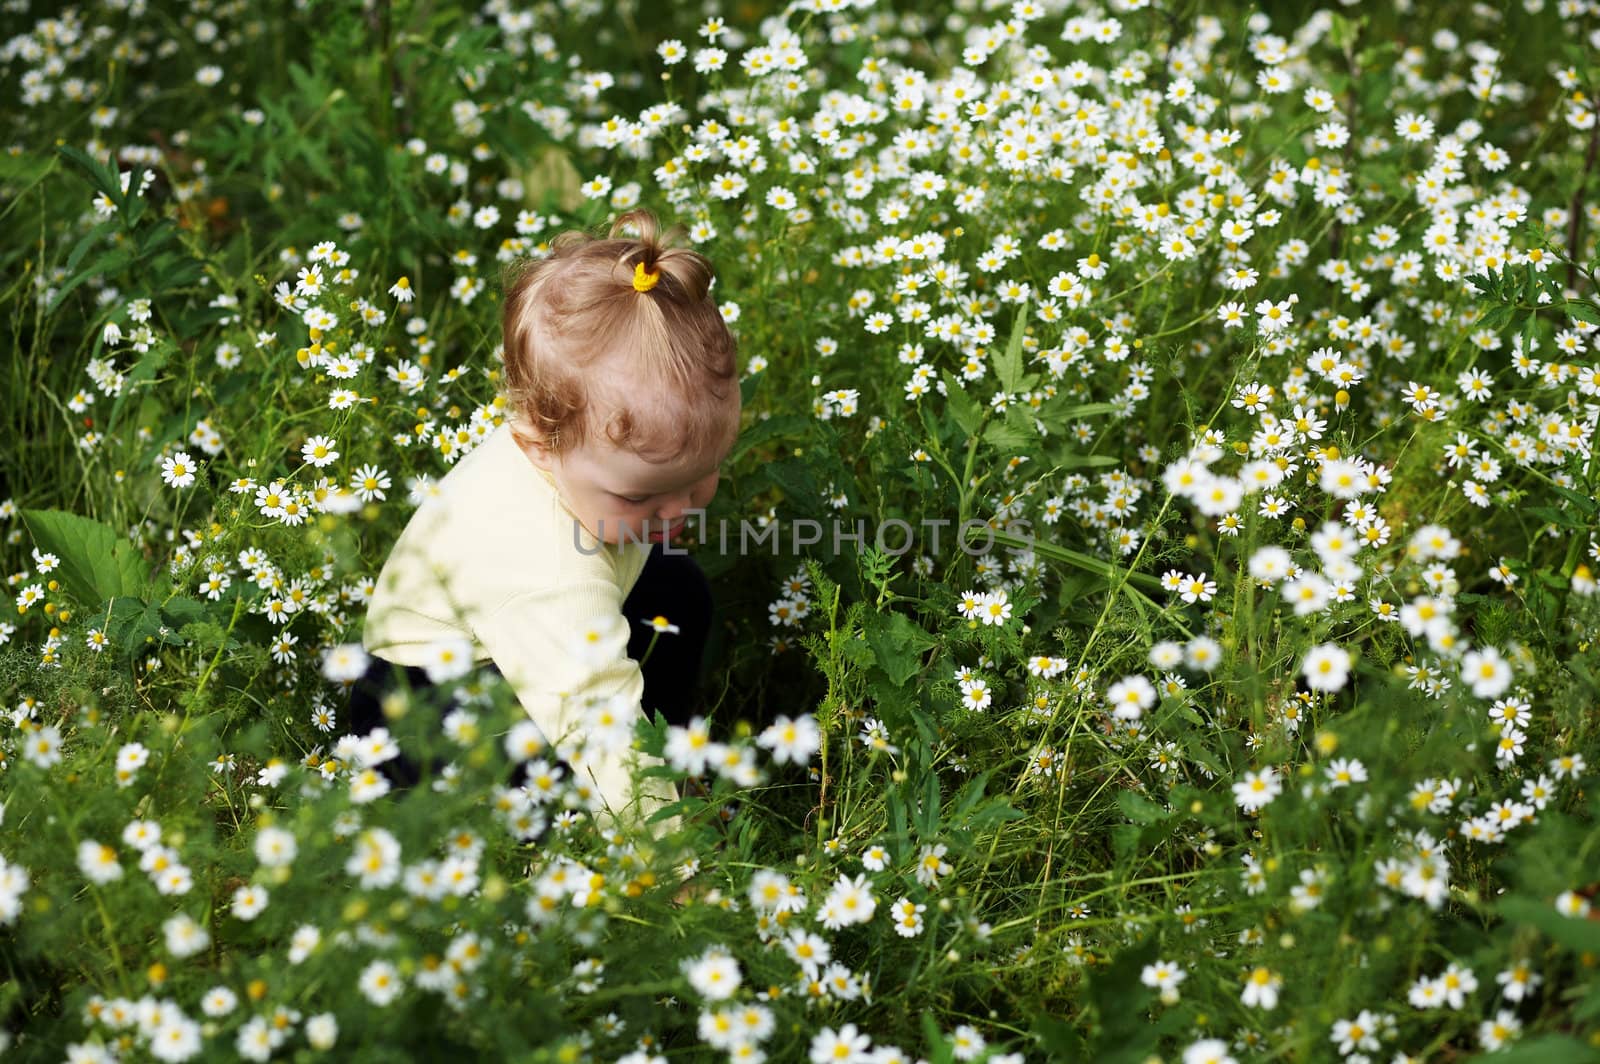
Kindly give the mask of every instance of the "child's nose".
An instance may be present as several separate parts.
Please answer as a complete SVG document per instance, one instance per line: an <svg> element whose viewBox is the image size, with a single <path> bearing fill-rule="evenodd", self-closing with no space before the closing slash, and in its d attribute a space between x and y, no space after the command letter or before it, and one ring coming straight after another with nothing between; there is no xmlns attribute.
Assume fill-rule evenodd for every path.
<svg viewBox="0 0 1600 1064"><path fill-rule="evenodd" d="M691 494L687 491L669 497L658 509L658 518L667 521L672 521L683 515L686 510L691 508L692 502Z"/></svg>

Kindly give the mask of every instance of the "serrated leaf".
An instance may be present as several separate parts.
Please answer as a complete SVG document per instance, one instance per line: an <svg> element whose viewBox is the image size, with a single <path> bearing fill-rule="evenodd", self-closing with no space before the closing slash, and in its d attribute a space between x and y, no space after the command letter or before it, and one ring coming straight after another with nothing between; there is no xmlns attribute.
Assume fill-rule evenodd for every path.
<svg viewBox="0 0 1600 1064"><path fill-rule="evenodd" d="M1600 505L1593 498L1567 488L1557 485L1552 485L1552 489L1559 495L1585 514L1593 515L1600 511Z"/></svg>
<svg viewBox="0 0 1600 1064"><path fill-rule="evenodd" d="M109 219L99 223L95 226L79 240L70 253L64 265L65 270L70 274L79 266L85 254L93 247L94 243L114 227L114 220Z"/></svg>
<svg viewBox="0 0 1600 1064"><path fill-rule="evenodd" d="M803 458L790 458L766 464L762 471L769 482L783 491L791 506L803 513L812 513L820 507L820 490L812 473L812 466Z"/></svg>
<svg viewBox="0 0 1600 1064"><path fill-rule="evenodd" d="M1116 797L1116 801L1119 808L1133 823L1143 825L1161 822L1169 818L1169 811L1131 790L1118 790Z"/></svg>
<svg viewBox="0 0 1600 1064"><path fill-rule="evenodd" d="M60 559L57 578L80 603L96 607L113 598L138 595L146 589L146 565L133 546L108 525L77 514L54 510L21 510L23 521L39 550L57 555Z"/></svg>
<svg viewBox="0 0 1600 1064"><path fill-rule="evenodd" d="M133 261L133 255L125 248L115 248L100 257L96 261L63 284L56 292L46 310L52 312L60 306L66 296L91 277L102 276L115 273Z"/></svg>
<svg viewBox="0 0 1600 1064"><path fill-rule="evenodd" d="M747 430L741 433L735 449L730 456L730 461L736 461L757 445L775 439L803 437L812 423L811 419L796 415L780 415L758 421Z"/></svg>
<svg viewBox="0 0 1600 1064"><path fill-rule="evenodd" d="M1560 528L1576 529L1581 527L1571 515L1551 507L1522 507L1521 512L1539 519Z"/></svg>
<svg viewBox="0 0 1600 1064"><path fill-rule="evenodd" d="M896 687L901 686L921 669L923 653L935 645L938 640L903 614L871 614L865 625L866 636L878 664Z"/></svg>
<svg viewBox="0 0 1600 1064"><path fill-rule="evenodd" d="M122 196L120 185L120 179L114 170L97 160L81 149L73 145L59 145L56 150L59 154L70 161L81 171L86 174L95 188L104 193L115 203L120 203Z"/></svg>
<svg viewBox="0 0 1600 1064"><path fill-rule="evenodd" d="M1001 451L1017 451L1028 447L1038 441L1039 437L1037 432L1003 421L991 422L984 430L983 439Z"/></svg>
<svg viewBox="0 0 1600 1064"><path fill-rule="evenodd" d="M1513 308L1505 304L1499 304L1489 309L1482 320L1481 327L1492 332L1500 329L1510 322L1513 315Z"/></svg>
<svg viewBox="0 0 1600 1064"><path fill-rule="evenodd" d="M106 620L106 632L112 644L123 654L131 656L141 651L147 643L154 643L164 623L157 605L137 596L122 596L112 599Z"/></svg>
<svg viewBox="0 0 1600 1064"><path fill-rule="evenodd" d="M124 198L119 208L119 214L123 221L124 228L129 231L134 230L146 210L148 203L144 196L137 192L138 184L137 180L130 180L130 191Z"/></svg>
<svg viewBox="0 0 1600 1064"><path fill-rule="evenodd" d="M970 437L977 433L983 418L982 409L978 404L960 385L953 377L947 377L947 407L959 428Z"/></svg>
<svg viewBox="0 0 1600 1064"><path fill-rule="evenodd" d="M996 363L996 372L1002 387L1007 393L1014 393L1020 390L1023 367L1022 351L1029 308L1029 303L1025 300L1019 307L1006 349Z"/></svg>

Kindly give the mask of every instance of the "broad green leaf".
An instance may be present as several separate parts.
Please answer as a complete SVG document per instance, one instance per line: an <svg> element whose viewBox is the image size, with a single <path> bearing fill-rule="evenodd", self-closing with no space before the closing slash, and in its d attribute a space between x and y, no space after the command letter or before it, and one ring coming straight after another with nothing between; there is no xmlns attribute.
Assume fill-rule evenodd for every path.
<svg viewBox="0 0 1600 1064"><path fill-rule="evenodd" d="M741 399L741 406L750 407L765 377L765 373L754 373L743 378L740 383Z"/></svg>
<svg viewBox="0 0 1600 1064"><path fill-rule="evenodd" d="M893 837L898 840L904 840L908 835L908 827L905 802L897 789L890 789L886 797L889 823Z"/></svg>
<svg viewBox="0 0 1600 1064"><path fill-rule="evenodd" d="M987 770L966 783L958 794L950 815L951 822L958 823L964 822L983 797L988 780L993 770Z"/></svg>
<svg viewBox="0 0 1600 1064"><path fill-rule="evenodd" d="M1010 394L1021 390L1023 365L1022 353L1029 308L1028 304L1025 300L1019 308L1013 326L1013 330L1006 348L996 363L997 376L1003 389Z"/></svg>
<svg viewBox="0 0 1600 1064"><path fill-rule="evenodd" d="M783 491L790 505L796 510L804 514L813 513L821 508L821 490L813 474L809 456L797 458L789 458L769 463L762 467L762 472L769 482ZM795 530L790 530L791 538L799 533Z"/></svg>
<svg viewBox="0 0 1600 1064"><path fill-rule="evenodd" d="M903 685L922 668L922 654L936 644L936 639L902 613L874 614L868 617L865 627L867 638L878 664L896 687Z"/></svg>
<svg viewBox="0 0 1600 1064"><path fill-rule="evenodd" d="M137 395L141 384L154 378L164 366L171 350L166 344L158 343L149 349L125 376L124 383L114 400L106 420L106 430L109 431L117 425L119 416L129 397Z"/></svg>
<svg viewBox="0 0 1600 1064"><path fill-rule="evenodd" d="M63 284L56 292L46 310L52 312L59 307L67 295L89 278L115 274L134 261L134 254L127 248L114 248L101 256L93 263Z"/></svg>
<svg viewBox="0 0 1600 1064"><path fill-rule="evenodd" d="M925 775L924 791L917 817L917 827L923 838L931 838L938 833L940 816L941 800L940 782L937 771L927 771Z"/></svg>
<svg viewBox="0 0 1600 1064"><path fill-rule="evenodd" d="M68 257L64 265L65 270L70 274L78 268L85 254L92 248L96 241L104 237L114 226L114 220L108 219L96 225L77 242Z"/></svg>
<svg viewBox="0 0 1600 1064"><path fill-rule="evenodd" d="M148 205L148 200L136 191L138 187L138 175L135 171L135 176L130 182L130 192L124 197L119 209L119 214L123 221L124 228L129 231L135 230Z"/></svg>
<svg viewBox="0 0 1600 1064"><path fill-rule="evenodd" d="M57 555L60 559L59 579L72 596L87 606L97 606L116 597L138 595L146 589L146 565L135 548L110 526L80 515L54 510L23 510L20 515L39 550Z"/></svg>
<svg viewBox="0 0 1600 1064"><path fill-rule="evenodd" d="M958 427L969 436L976 434L983 419L982 407L965 391L954 377L947 377L947 406Z"/></svg>
<svg viewBox="0 0 1600 1064"><path fill-rule="evenodd" d="M1513 309L1510 305L1502 303L1491 307L1485 315L1481 323L1482 328L1491 331L1495 331L1504 327L1511 321L1514 313Z"/></svg>
<svg viewBox="0 0 1600 1064"><path fill-rule="evenodd" d="M990 423L983 432L983 439L1003 452L1017 451L1028 447L1039 439L1038 433L1011 423L1010 421L996 421Z"/></svg>
<svg viewBox="0 0 1600 1064"><path fill-rule="evenodd" d="M74 145L58 145L56 151L88 176L92 184L100 191L104 193L114 202L120 203L122 196L119 177L113 169Z"/></svg>
<svg viewBox="0 0 1600 1064"><path fill-rule="evenodd" d="M156 605L140 597L130 595L113 598L107 615L105 627L112 644L121 652L130 656L138 653L148 644L154 644L164 622Z"/></svg>
<svg viewBox="0 0 1600 1064"><path fill-rule="evenodd" d="M1039 1044L1049 1055L1050 1060L1088 1060L1088 1048L1081 1033L1070 1023L1038 1012L1034 1017L1030 1032Z"/></svg>
<svg viewBox="0 0 1600 1064"><path fill-rule="evenodd" d="M1117 805L1132 823L1142 825L1161 822L1169 818L1169 811L1131 790L1119 790L1116 795Z"/></svg>
<svg viewBox="0 0 1600 1064"><path fill-rule="evenodd" d="M735 449L730 456L729 461L736 461L757 445L775 439L803 437L812 423L811 419L796 415L779 415L755 422L748 430L741 433Z"/></svg>
<svg viewBox="0 0 1600 1064"><path fill-rule="evenodd" d="M1063 470L1068 470L1086 468L1100 468L1118 464L1118 459L1110 455L1080 454L1072 454L1068 453L1055 459L1054 464Z"/></svg>
<svg viewBox="0 0 1600 1064"><path fill-rule="evenodd" d="M1140 982L1140 973L1144 966L1157 958L1158 939L1152 936L1119 952L1104 967L1098 966L1089 976L1089 996L1100 1024L1093 1052L1086 1058L1101 1064L1110 1061L1131 1064L1145 1059L1155 1048L1158 1036L1146 1019L1146 1011L1155 993ZM1123 825L1133 832L1138 829Z"/></svg>
<svg viewBox="0 0 1600 1064"><path fill-rule="evenodd" d="M1551 485L1551 489L1578 509L1582 513L1593 515L1600 511L1600 505L1594 498L1558 485Z"/></svg>

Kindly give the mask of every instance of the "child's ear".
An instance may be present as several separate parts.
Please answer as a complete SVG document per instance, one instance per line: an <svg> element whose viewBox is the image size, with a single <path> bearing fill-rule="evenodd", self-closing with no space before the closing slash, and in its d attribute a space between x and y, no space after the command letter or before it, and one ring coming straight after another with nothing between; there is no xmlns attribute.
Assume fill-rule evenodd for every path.
<svg viewBox="0 0 1600 1064"><path fill-rule="evenodd" d="M554 461L554 457L546 440L536 434L529 436L520 435L516 437L519 446L533 464L542 469L553 472L552 466Z"/></svg>

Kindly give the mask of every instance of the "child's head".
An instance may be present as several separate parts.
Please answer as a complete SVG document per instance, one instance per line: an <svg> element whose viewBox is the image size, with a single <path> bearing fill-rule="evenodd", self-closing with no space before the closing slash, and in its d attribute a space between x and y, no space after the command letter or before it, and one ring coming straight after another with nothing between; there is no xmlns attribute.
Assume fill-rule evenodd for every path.
<svg viewBox="0 0 1600 1064"><path fill-rule="evenodd" d="M564 499L587 529L610 543L677 526L684 511L705 506L715 494L718 468L732 447L739 429L740 399L733 339L708 290L714 276L710 263L696 252L663 244L653 214L637 209L618 218L606 240L573 230L556 237L549 257L519 265L508 278L503 320L507 396L513 411L512 430L529 459L553 474ZM618 238L624 227L632 227L638 238Z"/></svg>

